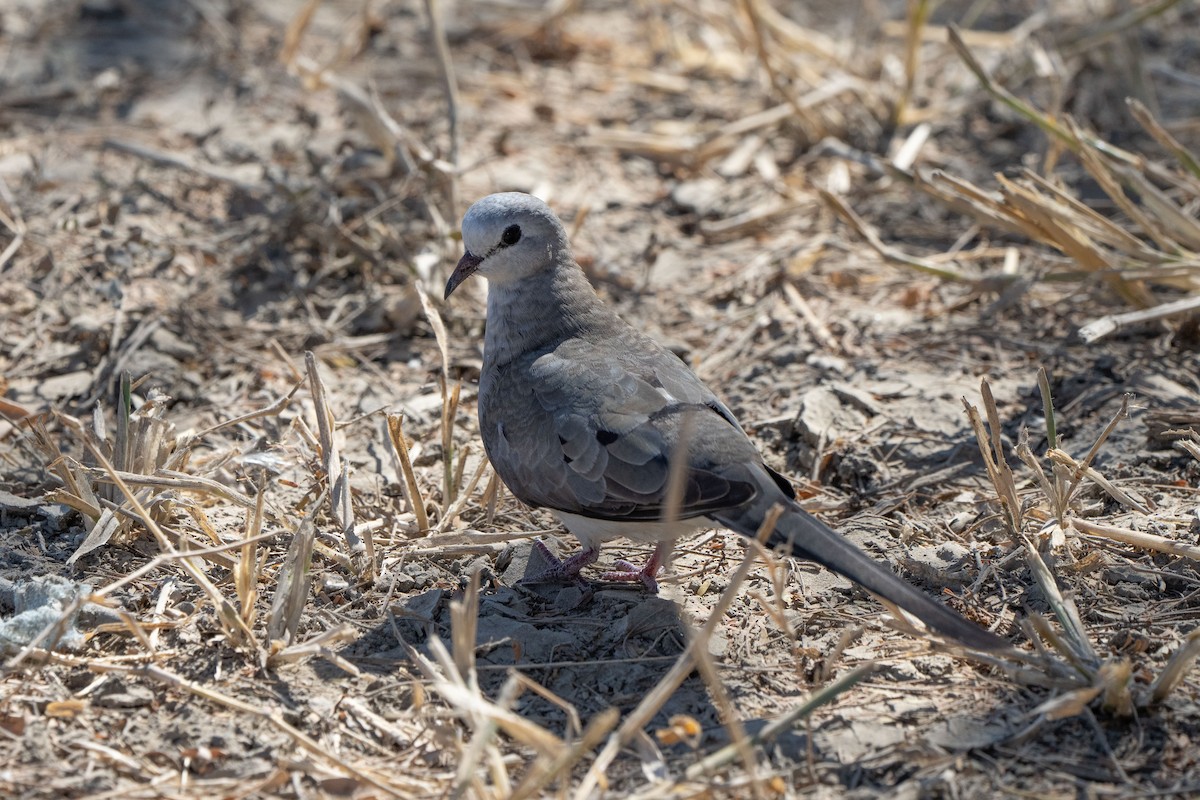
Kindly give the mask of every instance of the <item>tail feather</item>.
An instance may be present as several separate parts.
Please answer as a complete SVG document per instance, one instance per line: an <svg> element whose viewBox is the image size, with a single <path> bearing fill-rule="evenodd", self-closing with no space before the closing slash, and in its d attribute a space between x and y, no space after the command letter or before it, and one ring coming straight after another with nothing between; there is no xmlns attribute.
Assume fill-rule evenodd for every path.
<svg viewBox="0 0 1200 800"><path fill-rule="evenodd" d="M977 649L996 650L1008 648L1007 642L935 601L866 554L851 542L805 511L797 504L780 496L765 502L766 498L713 516L721 524L745 536L754 537L770 502L779 502L786 506L767 542L768 546L788 545L794 556L815 562L847 578L914 615L934 631Z"/></svg>

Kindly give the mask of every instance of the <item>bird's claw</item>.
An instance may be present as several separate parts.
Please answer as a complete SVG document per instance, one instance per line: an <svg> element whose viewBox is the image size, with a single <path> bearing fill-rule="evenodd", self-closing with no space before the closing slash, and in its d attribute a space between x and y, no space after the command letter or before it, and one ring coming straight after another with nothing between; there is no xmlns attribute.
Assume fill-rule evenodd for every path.
<svg viewBox="0 0 1200 800"><path fill-rule="evenodd" d="M541 539L533 541L533 549L537 551L547 564L543 570L532 575L526 575L521 582L528 584L551 583L575 583L587 588L588 582L580 576L581 569L597 561L599 553L596 548L587 548L565 559L561 559L552 552Z"/></svg>
<svg viewBox="0 0 1200 800"><path fill-rule="evenodd" d="M547 583L574 583L586 589L591 585L579 574L581 570L597 561L599 554L598 548L586 548L564 560L557 557L542 540L534 540L533 547L549 565L535 575L528 575L521 581L528 584ZM602 580L622 582L640 582L650 594L657 594L659 589L656 577L670 549L669 542L658 546L644 567L639 568L627 560L616 560L615 565L616 569L602 574Z"/></svg>
<svg viewBox="0 0 1200 800"><path fill-rule="evenodd" d="M623 560L615 561L616 570L604 573L601 578L610 581L633 582L640 581L650 594L657 594L659 589L656 577L659 565L652 559L646 566L640 569L630 562Z"/></svg>

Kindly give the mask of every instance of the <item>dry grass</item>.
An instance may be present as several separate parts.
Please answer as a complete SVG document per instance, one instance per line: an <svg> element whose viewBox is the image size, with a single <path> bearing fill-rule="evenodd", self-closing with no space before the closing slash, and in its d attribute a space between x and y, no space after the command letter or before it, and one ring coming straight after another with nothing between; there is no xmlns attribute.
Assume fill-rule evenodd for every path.
<svg viewBox="0 0 1200 800"><path fill-rule="evenodd" d="M833 729L884 731L886 718L1004 720L1004 730L950 763L934 743L880 745L851 764L879 794L900 783L981 797L1015 774L1026 792L1053 795L1076 779L1101 791L1186 794L1197 685L1188 673L1200 653L1192 517L1200 444L1195 385L1154 366L1163 347L1106 351L1142 365L1181 402L1156 406L1154 435L1181 453L1173 463L1129 445L1139 401L1054 403L1074 360L1198 308L1200 170L1178 97L1129 101L1131 124L1108 136L1114 118L1067 108L1068 91L1147 72L1143 55L1118 49L1148 32L1177 48L1195 12L1164 1L1096 18L1080 3L984 29L990 3L959 10L913 1L905 18L877 27L817 3L803 21L764 1L647 4L620 11L564 2L528 10L474 5L448 20L438 3L379 9L309 1L287 21L257 9L200 23L213 45L262 83L236 118L300 126L292 147L205 149L208 138L127 125L69 140L121 165L124 184L86 181L65 199L33 180L0 179L0 302L12 311L0 321L0 445L5 488L77 511L81 536L3 517L11 576L35 563L72 591L6 659L0 682L1 786L11 796L201 796L592 797L787 796L849 790ZM940 516L948 496L985 494L969 459L951 463L938 500L920 501L913 471L901 473L901 538L960 544L975 557L953 603L1012 637L1018 649L998 656L949 652L855 617L752 544L735 567L719 536L685 543L671 601L678 618L638 653L635 614L607 619L558 597L520 595L531 611L496 610L514 543L545 532L502 488L479 451L472 419L481 307L469 294L447 311L428 295L458 248L452 229L466 199L493 188L558 188L584 265L625 310L686 340L703 374L735 392L774 462L796 448L769 431L796 418L807 350L885 371L926 324L949 331L932 358L981 377L979 408L964 399L989 488L965 529ZM860 450L883 469L897 462L869 429L896 425L881 412L856 435L805 443L827 507L851 492L836 458ZM521 636L489 632L525 613L528 633L573 622L580 657L525 659ZM627 303L630 287L652 291L669 249L705 271L672 278L655 312ZM905 333L877 338L855 334L854 307L907 309ZM1038 163L974 147L974 125L994 140L1011 128L1038 144ZM86 119L78 93L52 101L5 93L0 101ZM21 140L52 150L61 131L41 117L20 117ZM954 320L968 314L1003 332L993 342L959 344ZM1127 600L1096 574L1138 577L1140 619L1116 612ZM1157 768L1137 766L1128 726L1155 729ZM1010 435L1036 385L1045 433ZM627 696L604 697L603 679L656 664ZM631 626L621 649L605 650L591 626ZM869 408L887 394L839 386L851 406ZM142 734L150 710L179 717L175 728ZM806 724L804 756L785 755L785 740ZM1062 353L1025 344L1030 337L1062 337ZM77 626L87 639L80 651L59 647ZM573 669L600 682L560 688ZM773 364L779 377L766 384L753 364ZM1083 448L1063 428L1093 433Z"/></svg>

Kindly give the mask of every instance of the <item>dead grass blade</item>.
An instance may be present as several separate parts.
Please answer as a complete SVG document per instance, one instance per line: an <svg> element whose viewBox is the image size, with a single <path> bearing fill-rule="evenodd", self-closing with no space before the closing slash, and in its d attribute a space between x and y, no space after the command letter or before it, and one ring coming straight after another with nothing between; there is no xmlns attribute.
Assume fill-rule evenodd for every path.
<svg viewBox="0 0 1200 800"><path fill-rule="evenodd" d="M1022 542L1025 549L1027 563L1038 586L1063 628L1067 639L1052 638L1062 655L1084 674L1094 675L1099 659L1074 602L1063 595L1053 574L1032 542L1023 537Z"/></svg>
<svg viewBox="0 0 1200 800"><path fill-rule="evenodd" d="M1188 209L1200 201L1200 162L1166 131L1144 106L1132 102L1129 108L1145 129L1172 153L1183 171L1115 146L1084 130L1065 115L1042 112L996 83L973 54L959 30L952 26L947 33L954 51L990 95L1045 132L1055 144L1075 154L1090 175L1129 220L1129 231L1087 206L1054 181L1025 170L1017 180L996 175L1000 192L985 191L963 180L938 173L907 172L894 163L889 168L898 178L911 180L914 187L987 226L1021 234L1061 251L1079 264L1085 274L1096 275L1129 304L1142 308L1160 306L1149 285L1156 284L1200 292L1200 278L1192 268L1200 245L1200 226ZM864 223L853 218L843 204L826 199L884 258L935 274L928 263L902 255L872 236ZM1099 338L1112 332L1113 320L1102 319L1083 329L1084 336ZM909 33L920 16L920 3L913 5ZM1164 305L1164 313L1181 313L1194 305L1175 311ZM958 275L938 275L946 279L961 280ZM1127 325L1146 319L1132 317Z"/></svg>
<svg viewBox="0 0 1200 800"><path fill-rule="evenodd" d="M925 0L909 0L907 12L904 57L904 83L894 109L892 120L895 126L905 125L906 111L911 101L916 81L922 32L936 3Z"/></svg>
<svg viewBox="0 0 1200 800"><path fill-rule="evenodd" d="M267 638L272 641L281 641L284 645L291 644L294 640L301 616L309 595L311 580L310 566L316 533L315 516L329 490L327 486L297 527L278 575L267 623Z"/></svg>
<svg viewBox="0 0 1200 800"><path fill-rule="evenodd" d="M1159 123L1150 111L1141 101L1134 98L1127 98L1126 103L1131 113L1138 122L1159 144L1172 153L1180 163L1193 177L1200 179L1200 161Z"/></svg>
<svg viewBox="0 0 1200 800"><path fill-rule="evenodd" d="M1014 538L1020 537L1023 526L1023 509L1014 476L1005 458L998 411L988 383L985 377L981 382L981 396L988 418L990 433L985 429L978 409L967 401L965 396L962 400L975 435L982 458L990 480L997 493L1003 516Z"/></svg>
<svg viewBox="0 0 1200 800"><path fill-rule="evenodd" d="M350 764L333 753L328 746L312 738L284 720L282 712L252 704L190 681L175 673L155 665L140 667L133 667L96 662L93 667L99 671L146 678L182 690L227 709L261 718L286 735L299 747L338 772L350 775L393 797L406 798L425 793L428 787L394 774L386 778L366 769ZM395 786L392 781L398 781L401 785Z"/></svg>
<svg viewBox="0 0 1200 800"><path fill-rule="evenodd" d="M5 180L0 176L0 199L7 205L8 213L0 210L0 224L4 225L14 237L0 254L0 275L4 272L7 265L24 244L27 228L20 209ZM5 404L10 408L4 413L11 413L17 406L10 404Z"/></svg>
<svg viewBox="0 0 1200 800"><path fill-rule="evenodd" d="M305 364L317 422L321 460L325 472L331 514L346 544L347 553L359 579L369 581L375 578L375 557L372 537L369 532L360 540L355 528L353 509L350 496L349 479L345 461L341 456L334 434L334 417L329 407L324 383L319 371L315 354L311 351L305 351Z"/></svg>
<svg viewBox="0 0 1200 800"><path fill-rule="evenodd" d="M605 746L593 763L574 795L579 800L584 800L606 783L605 773L622 748L629 744L645 727L692 671L696 660L695 651L707 647L715 627L723 620L753 564L758 551L755 547L750 547L709 616L685 650L653 689L623 721L617 731L610 736ZM758 533L757 542L761 543L772 532L783 509L776 505L763 522Z"/></svg>
<svg viewBox="0 0 1200 800"><path fill-rule="evenodd" d="M212 602L218 613L218 618L225 633L234 643L256 648L256 641L253 632L248 628L235 607L224 596L204 572L198 559L181 554L179 564ZM94 443L88 442L91 453L97 459L124 496L127 502L156 540L164 553L176 553L175 548L137 496L117 475L114 467Z"/></svg>
<svg viewBox="0 0 1200 800"><path fill-rule="evenodd" d="M257 490L255 508L246 515L243 537L244 543L234 573L235 591L239 601L242 619L252 628L254 618L256 601L258 596L257 585L260 576L259 572L258 551L255 543L261 532L265 494L260 485Z"/></svg>
<svg viewBox="0 0 1200 800"><path fill-rule="evenodd" d="M430 30L446 95L449 142L449 160L452 169L446 173L447 196L447 205L450 214L456 213L459 207L457 175L461 145L461 137L459 129L459 97L458 88L438 0L425 0L425 5L429 20Z"/></svg>
<svg viewBox="0 0 1200 800"><path fill-rule="evenodd" d="M444 509L454 502L459 488L454 479L455 471L455 456L453 437L453 424L456 417L461 389L461 382L456 383L454 389L450 390L448 337L441 317L422 286L418 283L417 292L427 319L434 332L441 359L441 379L439 383L442 394L442 406L443 488L442 505Z"/></svg>
<svg viewBox="0 0 1200 800"><path fill-rule="evenodd" d="M1070 526L1082 534L1119 542L1135 547L1168 554L1200 562L1200 547L1180 542L1158 535L1110 525L1106 525L1075 518L1071 518Z"/></svg>
<svg viewBox="0 0 1200 800"><path fill-rule="evenodd" d="M445 510L437 525L437 531L443 533L447 531L454 521L466 506L489 463L486 457L481 457L480 461L466 485L458 494L454 502ZM459 465L465 465L467 452L464 448L464 452L460 458ZM461 484L461 474L455 477L456 484Z"/></svg>
<svg viewBox="0 0 1200 800"><path fill-rule="evenodd" d="M867 662L857 667L813 694L805 701L769 723L748 739L745 744L756 747L769 744L780 735L790 730L800 721L805 719L822 707L830 704L872 674L876 668L875 662ZM692 780L698 780L727 766L738 756L738 746L730 744L687 768L686 777Z"/></svg>
<svg viewBox="0 0 1200 800"><path fill-rule="evenodd" d="M1151 308L1136 311L1107 315L1084 324L1078 331L1081 338L1090 343L1095 342L1107 337L1120 330L1129 326L1188 313L1200 309L1200 295L1157 305Z"/></svg>
<svg viewBox="0 0 1200 800"><path fill-rule="evenodd" d="M1187 635L1182 645L1172 654L1163 670L1159 674L1151 686L1148 696L1150 703L1161 703L1176 688L1182 683L1184 677L1200 655L1200 629L1195 629Z"/></svg>
<svg viewBox="0 0 1200 800"><path fill-rule="evenodd" d="M390 442L399 461L404 482L402 486L406 501L416 518L418 530L426 535L430 530L425 504L409 455L409 448L403 430L403 414L388 414L386 419Z"/></svg>
<svg viewBox="0 0 1200 800"><path fill-rule="evenodd" d="M880 256L890 263L899 264L942 279L957 282L966 282L970 280L957 272L927 260L908 255L882 242L877 232L839 197L833 193L823 189L819 191L822 199L868 243Z"/></svg>
<svg viewBox="0 0 1200 800"><path fill-rule="evenodd" d="M461 394L461 382L457 382L447 395L445 380L442 384L444 398L441 421L443 456L443 509L453 504L458 494L459 485L455 478L458 473L455 465L465 457L465 449L463 454L456 453L454 446L453 431Z"/></svg>

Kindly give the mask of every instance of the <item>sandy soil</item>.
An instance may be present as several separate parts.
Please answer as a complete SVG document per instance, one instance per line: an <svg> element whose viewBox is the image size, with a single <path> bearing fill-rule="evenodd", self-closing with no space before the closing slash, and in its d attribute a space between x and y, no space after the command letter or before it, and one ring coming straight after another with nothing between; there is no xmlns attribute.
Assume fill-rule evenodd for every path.
<svg viewBox="0 0 1200 800"><path fill-rule="evenodd" d="M0 594L0 793L8 797L422 797L465 796L1188 797L1200 792L1197 631L1200 370L1195 319L1142 322L1089 342L1078 329L1100 317L1196 294L1196 240L1187 239L1200 201L1178 159L1134 120L1123 99L1139 98L1183 148L1200 153L1198 11L1185 2L1133 20L1122 3L940 3L906 65L905 3L438 3L458 97L451 104L427 6L413 2L252 3L247 0L9 0L0 14ZM523 585L534 536L566 553L575 540L506 494L481 458L473 407L484 325L483 285L472 281L444 305L440 288L460 251L455 227L471 200L498 189L537 192L562 214L593 283L630 320L678 351L722 394L775 467L794 478L807 506L922 588L1013 641L1024 657L986 660L931 642L855 587L806 563L757 559L745 580L734 579L746 549L734 534L713 530L684 541L657 597L630 586ZM1043 175L1135 241L1106 271L913 185L912 170L970 181L994 193L1027 170ZM981 66L1012 94L1182 177L1157 184L1182 210L1176 220L1144 190L1123 206L1066 146L987 93L945 40L955 22ZM699 762L869 663L870 674L770 741L708 771ZM1061 514L1086 526L1056 526L1053 473L1038 368L1049 375L1059 447L1078 460L1106 436ZM979 406L986 378L1021 514L1000 503L963 402ZM698 635L701 667L653 695ZM1024 429L1050 484L1014 454ZM861 216L879 248L835 212L837 197ZM389 436L388 415L402 415L408 471ZM1100 534L1095 525L1147 534L1138 547ZM600 563L647 554L631 543L613 543ZM1036 578L1037 551L1061 597Z"/></svg>

